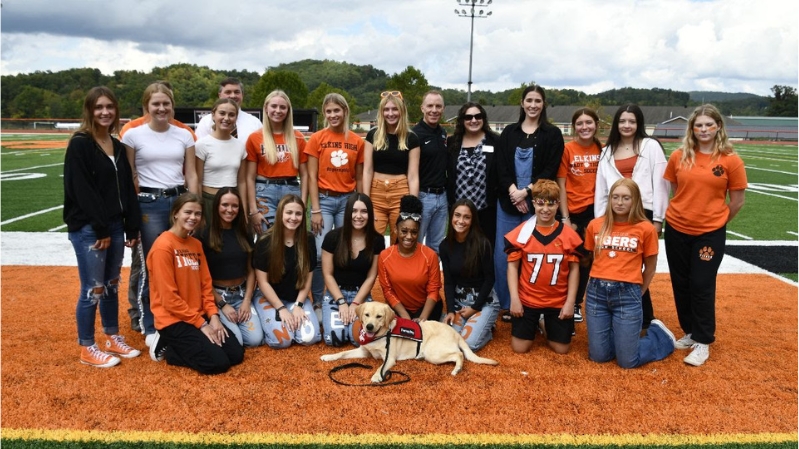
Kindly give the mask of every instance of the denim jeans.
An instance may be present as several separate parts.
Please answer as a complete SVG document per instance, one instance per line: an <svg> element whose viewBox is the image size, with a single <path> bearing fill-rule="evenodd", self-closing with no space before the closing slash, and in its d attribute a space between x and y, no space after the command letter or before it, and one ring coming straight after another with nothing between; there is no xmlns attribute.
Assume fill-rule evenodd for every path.
<svg viewBox="0 0 799 449"><path fill-rule="evenodd" d="M587 329L589 348L589 359L602 364L615 358L621 368L634 368L650 362L663 359L674 351L674 344L659 326L651 326L645 337L640 337L642 326L641 290L640 285L636 284L590 278L587 289L586 308Z"/></svg>
<svg viewBox="0 0 799 449"><path fill-rule="evenodd" d="M320 324L312 304L308 301L303 302L303 311L308 318L301 327L292 333L288 331L280 320L275 308L262 296L261 292L257 290L253 300L264 334L264 343L273 349L281 349L289 347L293 342L298 344L309 345L317 343L322 339L321 334ZM280 299L282 303L291 313L296 306L295 297L290 300Z"/></svg>
<svg viewBox="0 0 799 449"><path fill-rule="evenodd" d="M507 256L504 251L505 243L505 234L509 233L518 226L532 217L532 214L516 215L512 215L503 211L498 200L497 202L496 235L494 249L495 283L494 290L499 301L500 308L504 310L508 310L510 306L510 299L507 278Z"/></svg>
<svg viewBox="0 0 799 449"><path fill-rule="evenodd" d="M256 182L255 187L256 203L260 211L270 224L274 224L276 211L279 202L286 194L294 194L299 197L301 194L300 186L273 184L268 184L264 182ZM265 225L261 231L267 231Z"/></svg>
<svg viewBox="0 0 799 449"><path fill-rule="evenodd" d="M343 226L345 208L349 195L330 196L319 193L319 197L320 207L323 220L323 229L321 234L315 236L316 249L317 253L317 265L312 274L312 287L311 291L313 300L314 307L321 307L323 303L323 296L325 291L324 280L321 268L322 245L324 238L329 231L334 228L339 228Z"/></svg>
<svg viewBox="0 0 799 449"><path fill-rule="evenodd" d="M324 332L323 337L326 345L339 347L347 343L355 343L355 338L353 334L353 322L345 326L340 318L339 311L339 306L335 299L326 291L322 307L323 321L322 325ZM341 293L347 304L351 304L358 292L360 288L349 290L341 288ZM368 302L373 301L370 294L363 301Z"/></svg>
<svg viewBox="0 0 799 449"><path fill-rule="evenodd" d="M77 259L78 272L81 286L76 308L76 316L79 344L83 346L90 346L95 344L95 319L98 305L104 333L110 335L119 333L118 318L118 292L120 272L124 253L124 232L122 220L109 224L111 241L109 247L104 250L98 250L93 247L97 241L97 237L91 225L85 225L80 230L68 233L68 237L73 246ZM103 288L99 293L93 290Z"/></svg>
<svg viewBox="0 0 799 449"><path fill-rule="evenodd" d="M437 253L440 243L444 239L448 224L448 205L446 193L437 194L433 193L419 192L419 198L423 205L423 211L420 226L418 241L423 242Z"/></svg>
<svg viewBox="0 0 799 449"><path fill-rule="evenodd" d="M263 343L263 330L255 307L251 303L250 310L251 316L249 320L241 323L232 323L220 310L219 317L222 323L234 334L241 345L252 347L258 346ZM230 305L237 311L239 311L243 302L244 296L244 289L240 288L233 292L222 289L215 289L218 294Z"/></svg>
<svg viewBox="0 0 799 449"><path fill-rule="evenodd" d="M141 234L141 243L142 247L141 256L145 261L154 242L160 234L170 228L169 216L172 205L177 198L176 196L164 197L140 192L138 199L142 215ZM139 292L140 301L139 305L141 322L140 327L145 335L155 334L154 318L150 308L149 279L149 274L144 270L140 279Z"/></svg>
<svg viewBox="0 0 799 449"><path fill-rule="evenodd" d="M460 333L470 348L474 351L481 349L493 338L492 327L496 321L499 314L500 308L499 303L493 290L491 296L493 300L484 304L481 311L479 311L473 315L465 322L461 318L460 314L455 314L455 320L453 323L452 328ZM470 288L462 300L458 298L455 299L455 310L457 311L474 303L474 299L478 295L479 291Z"/></svg>

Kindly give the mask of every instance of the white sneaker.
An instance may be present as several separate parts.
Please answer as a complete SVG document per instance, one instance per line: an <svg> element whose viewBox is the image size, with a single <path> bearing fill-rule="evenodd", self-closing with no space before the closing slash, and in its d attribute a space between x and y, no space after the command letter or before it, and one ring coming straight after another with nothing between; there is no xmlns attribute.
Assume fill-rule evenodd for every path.
<svg viewBox="0 0 799 449"><path fill-rule="evenodd" d="M692 347L696 342L691 338L692 334L688 333L675 342L675 349L688 349Z"/></svg>
<svg viewBox="0 0 799 449"><path fill-rule="evenodd" d="M709 357L709 345L700 343L696 343L692 346L693 350L687 357L683 358L685 363L693 366L701 366L706 362Z"/></svg>
<svg viewBox="0 0 799 449"><path fill-rule="evenodd" d="M650 323L650 327L652 325L656 326L664 332L670 339L672 343L675 348L677 347L677 341L673 333L667 328L663 322L657 319L653 319Z"/></svg>
<svg viewBox="0 0 799 449"><path fill-rule="evenodd" d="M154 342L157 341L156 333L152 333L154 334L149 334L145 336L145 344L147 347L151 347Z"/></svg>

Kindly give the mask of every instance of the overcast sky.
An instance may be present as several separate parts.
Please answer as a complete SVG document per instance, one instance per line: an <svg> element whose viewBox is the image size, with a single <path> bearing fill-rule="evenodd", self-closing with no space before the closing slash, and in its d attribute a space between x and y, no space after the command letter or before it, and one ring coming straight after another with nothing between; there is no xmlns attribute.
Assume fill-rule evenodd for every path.
<svg viewBox="0 0 799 449"><path fill-rule="evenodd" d="M456 16L457 0L189 0L2 0L2 42L1 67L3 75L85 67L98 68L106 75L118 70L148 71L154 67L186 62L218 69L245 69L262 73L268 67L304 59L327 59L374 66L392 75L411 65L421 70L431 85L465 90L468 77L470 19ZM799 46L797 2L793 0L664 1L562 0L493 0L490 18L474 20L473 90L501 91L532 80L548 88L571 88L590 93L624 87L747 92L768 96L774 84L797 86Z"/></svg>

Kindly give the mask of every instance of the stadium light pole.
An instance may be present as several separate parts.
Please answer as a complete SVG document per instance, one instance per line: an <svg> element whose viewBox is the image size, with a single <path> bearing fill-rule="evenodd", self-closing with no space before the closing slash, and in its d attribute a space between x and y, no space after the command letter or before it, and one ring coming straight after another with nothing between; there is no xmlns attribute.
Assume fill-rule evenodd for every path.
<svg viewBox="0 0 799 449"><path fill-rule="evenodd" d="M493 0L456 0L460 9L455 9L455 12L458 17L462 17L471 18L470 44L469 61L469 70L467 87L467 102L471 102L472 73L473 51L474 27L474 18L486 18L492 15L492 11L488 11L488 7L492 4ZM469 10L464 9L467 6Z"/></svg>

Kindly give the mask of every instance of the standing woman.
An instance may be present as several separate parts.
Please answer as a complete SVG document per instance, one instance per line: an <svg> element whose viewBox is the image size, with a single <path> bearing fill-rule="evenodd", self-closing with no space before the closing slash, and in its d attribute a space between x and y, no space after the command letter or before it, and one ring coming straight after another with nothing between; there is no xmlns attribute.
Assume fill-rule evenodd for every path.
<svg viewBox="0 0 799 449"><path fill-rule="evenodd" d="M213 284L215 301L221 322L233 333L240 344L252 347L261 345L263 338L263 331L252 301L255 290L255 274L252 267L252 237L248 230L239 193L235 187L222 187L216 192L212 206L211 220L207 223L202 239L204 253L206 257Z"/></svg>
<svg viewBox="0 0 799 449"><path fill-rule="evenodd" d="M653 223L658 234L662 233L662 226L668 202L669 188L668 181L663 179L666 163L664 151L659 141L648 136L646 132L643 113L638 105L629 104L619 108L614 117L607 143L602 152L597 170L594 206L595 215L600 216L605 212L609 193L609 186L622 178L632 179L638 185L646 217ZM643 293L643 328L647 329L654 315L650 292L644 288Z"/></svg>
<svg viewBox="0 0 799 449"><path fill-rule="evenodd" d="M570 226L584 240L586 226L594 217L594 202L597 170L602 146L596 135L598 131L599 118L596 112L589 108L580 108L574 112L571 123L574 136L573 140L565 144L563 157L557 175L557 181L560 191L559 206L563 223ZM574 310L574 322L583 322L581 308L589 276L592 258L582 256L579 267L579 282ZM588 256L582 245L577 250L584 256Z"/></svg>
<svg viewBox="0 0 799 449"><path fill-rule="evenodd" d="M321 258L321 247L325 236L333 227L340 228L343 224L347 198L354 191L363 192L364 142L362 138L349 130L350 109L344 97L337 93L331 93L325 96L322 106L326 127L312 135L305 147L305 152L308 156L308 192L311 204L311 230L316 240L316 255ZM321 308L324 290L324 280L321 270L321 262L317 260L312 289L314 308Z"/></svg>
<svg viewBox="0 0 799 449"><path fill-rule="evenodd" d="M471 200L464 198L454 201L450 214L450 223L445 241L438 249L442 265L447 311L444 322L450 325L463 336L470 348L476 351L485 346L493 337L492 329L499 313L499 303L493 290L495 279L491 243L482 233L479 214L476 206Z"/></svg>
<svg viewBox="0 0 799 449"><path fill-rule="evenodd" d="M246 157L244 141L232 137L231 132L235 129L238 112L238 105L233 99L224 98L216 101L212 108L212 129L209 134L199 139L196 143L196 166L198 182L202 190L204 217L207 226L216 211L213 205L217 191L223 187L238 187L240 191L246 192L245 174L246 166L243 161Z"/></svg>
<svg viewBox="0 0 799 449"><path fill-rule="evenodd" d="M264 115L263 130L252 133L246 140L246 186L249 221L255 232L261 234L274 222L277 205L282 197L288 194L299 195L305 202L308 194L308 177L307 164L308 156L304 152L306 142L302 134L293 127L293 112L290 100L287 94L280 90L275 90L266 96L263 107Z"/></svg>
<svg viewBox="0 0 799 449"><path fill-rule="evenodd" d="M395 241L397 236L396 227L389 224L397 222L400 200L404 196L409 194L419 196L419 161L420 153L418 137L408 128L407 110L400 91L382 92L378 111L377 126L369 131L366 137L363 175L364 193L372 199L375 209L375 225L378 232L384 234L386 227L390 227L390 241Z"/></svg>
<svg viewBox="0 0 799 449"><path fill-rule="evenodd" d="M68 230L68 236L76 253L81 288L76 307L78 342L81 347L80 362L88 365L105 368L117 365L120 361L119 357L130 358L138 356L141 352L127 345L119 333L118 318L118 299L119 279L125 246L132 247L137 241L141 218L125 147L110 134L119 129L118 102L112 91L105 87L93 87L84 100L81 126L69 141L64 161L64 203L63 218ZM102 351L95 342L95 318L98 307L106 339Z"/></svg>
<svg viewBox="0 0 799 449"><path fill-rule="evenodd" d="M142 216L141 237L142 250L141 255L142 259L146 259L155 240L160 234L170 228L170 210L179 195L188 191L197 194L199 190L196 167L195 144L191 133L169 123L173 115L174 98L171 90L162 83L153 83L145 89L142 100L143 108L151 117L150 121L145 125L131 129L124 134L122 141L128 151L127 156L133 171L133 180L139 193L138 198ZM149 280L145 277L140 283L139 303L142 331L145 335L145 342L150 347L155 334L154 320L150 307Z"/></svg>
<svg viewBox="0 0 799 449"><path fill-rule="evenodd" d="M202 221L202 202L198 194L186 193L179 196L173 203L170 213L171 227L157 238L150 251L146 263L150 278L152 297L152 312L155 317L156 332L150 346L150 356L155 361L166 359L169 365L190 367L202 374L217 374L226 372L230 367L243 362L244 350L236 338L230 338L230 331L220 321L214 299L212 281L201 242L192 236Z"/></svg>
<svg viewBox="0 0 799 449"><path fill-rule="evenodd" d="M744 205L747 178L743 161L734 151L729 141L722 116L713 105L704 105L695 109L689 118L683 145L670 156L664 177L670 182L675 193L666 213L665 246L678 318L685 335L677 341L676 348L681 349L694 348L684 360L686 364L701 366L709 358L709 345L715 341L715 301L717 272L725 253L726 239L726 224L733 219Z"/></svg>
<svg viewBox="0 0 799 449"><path fill-rule="evenodd" d="M540 179L555 180L562 157L564 146L564 141L560 129L548 121L546 111L546 101L544 89L536 84L523 89L519 121L506 127L501 134L496 157L496 165L498 180L497 196L498 200L494 254L496 282L495 289L500 302L501 309L507 311L511 305L507 282L507 262L504 250L504 236L532 216L531 191L533 184ZM502 316L503 321L511 321L511 315L506 312Z"/></svg>
<svg viewBox="0 0 799 449"><path fill-rule="evenodd" d="M481 228L489 242L495 242L497 205L496 198L497 179L494 164L494 152L500 137L491 130L485 109L478 103L470 102L463 105L458 112L454 134L447 141L449 155L448 164L447 195L449 203L454 204L457 199L468 199L475 205Z"/></svg>
<svg viewBox="0 0 799 449"><path fill-rule="evenodd" d="M376 280L378 256L385 247L385 238L376 232L374 225L374 210L371 200L365 194L355 192L348 198L343 226L333 230L326 235L322 247L322 266L327 292L324 297L323 316L324 340L327 345L340 346L347 342L356 343L352 327L356 319L356 306L371 300L371 291Z"/></svg>
<svg viewBox="0 0 799 449"><path fill-rule="evenodd" d="M417 321L431 320L440 321L443 305L439 296L441 285L441 276L439 266L439 258L433 250L422 243L418 243L418 236L423 207L421 202L416 196L406 195L401 199L399 216L396 224L399 236L395 244L381 252L378 261L378 277L386 301L400 317Z"/></svg>
<svg viewBox="0 0 799 449"><path fill-rule="evenodd" d="M676 342L674 336L660 320L652 319L650 328L644 337L640 337L642 327L641 292L647 289L656 271L658 248L658 235L655 228L645 215L639 189L633 180L621 178L610 187L610 196L606 202L606 212L589 223L586 229L585 248L593 253L594 260L587 290L586 305L589 359L602 364L615 358L621 368L634 368L650 362L663 359L674 351Z"/></svg>
<svg viewBox="0 0 799 449"><path fill-rule="evenodd" d="M311 274L316 266L317 260L313 236L307 232L305 206L297 195L287 194L278 204L276 213L278 217L272 227L261 236L256 245L253 261L257 283L260 290L256 299L256 309L264 331L264 342L274 349L288 348L293 342L304 345L315 344L321 340L321 333L318 319L311 303L307 301L311 287Z"/></svg>

